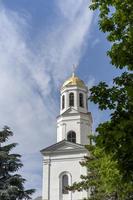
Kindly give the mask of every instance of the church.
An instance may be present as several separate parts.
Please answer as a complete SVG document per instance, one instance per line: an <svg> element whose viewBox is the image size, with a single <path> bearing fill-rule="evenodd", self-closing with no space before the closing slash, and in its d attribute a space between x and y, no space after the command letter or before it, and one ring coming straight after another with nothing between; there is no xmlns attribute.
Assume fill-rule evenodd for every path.
<svg viewBox="0 0 133 200"><path fill-rule="evenodd" d="M66 190L66 186L71 185L75 182L79 182L81 180L79 176L87 174L87 169L81 166L79 162L84 160L84 156L88 154L84 146L84 145L89 143L88 137L92 132L92 117L90 112L88 112L88 89L84 82L78 77L73 73L71 77L63 83L60 92L60 113L57 119L57 142L54 144L40 151L42 152L43 158L43 179L42 200L81 200L89 196L89 191L79 191L81 192L75 191L76 192Z"/></svg>

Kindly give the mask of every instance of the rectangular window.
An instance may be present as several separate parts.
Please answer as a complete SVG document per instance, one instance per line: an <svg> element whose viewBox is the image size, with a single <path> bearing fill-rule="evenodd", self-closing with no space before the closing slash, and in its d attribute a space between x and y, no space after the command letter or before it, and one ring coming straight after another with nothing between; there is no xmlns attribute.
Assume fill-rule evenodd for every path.
<svg viewBox="0 0 133 200"><path fill-rule="evenodd" d="M74 106L74 93L70 93L69 96L69 106Z"/></svg>
<svg viewBox="0 0 133 200"><path fill-rule="evenodd" d="M65 96L63 94L62 99L62 109L66 108L65 107Z"/></svg>

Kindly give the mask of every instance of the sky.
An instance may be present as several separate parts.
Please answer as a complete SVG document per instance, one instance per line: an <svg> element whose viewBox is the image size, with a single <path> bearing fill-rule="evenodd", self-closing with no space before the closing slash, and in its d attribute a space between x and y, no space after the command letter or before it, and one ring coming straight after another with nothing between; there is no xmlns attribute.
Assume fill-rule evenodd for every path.
<svg viewBox="0 0 133 200"><path fill-rule="evenodd" d="M36 190L34 197L41 195L42 179L42 158L40 150L56 142L56 117L59 113L59 106L60 88L63 83L72 74L72 65L77 64L76 74L87 84L89 88L93 85L96 85L100 80L105 81L109 84L112 84L112 79L117 73L115 69L110 65L110 61L105 52L110 48L110 44L106 40L106 35L100 32L98 28L98 12L93 12L89 10L89 0L18 0L0 0L0 126L1 130L4 125L8 125L14 133L14 135L9 142L16 142L19 144L15 150L22 155L22 161L24 165L20 172L27 179L26 188L35 188ZM108 115L107 113L99 111L96 105L89 103L89 111L91 111L93 116L93 131L97 124L107 119Z"/></svg>

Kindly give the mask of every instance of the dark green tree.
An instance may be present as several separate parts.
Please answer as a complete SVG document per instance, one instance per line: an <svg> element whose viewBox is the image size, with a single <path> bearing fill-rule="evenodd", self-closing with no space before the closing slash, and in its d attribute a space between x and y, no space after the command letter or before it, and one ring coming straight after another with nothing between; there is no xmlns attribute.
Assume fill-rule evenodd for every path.
<svg viewBox="0 0 133 200"><path fill-rule="evenodd" d="M132 74L133 66L133 4L133 0L92 0L91 9L99 9L100 12L99 17L99 29L107 34L107 40L111 42L112 45L110 50L106 53L109 56L114 67L122 69L126 69L124 73L122 70L122 74L118 77L114 78L112 87L109 87L107 83L101 81L98 86L92 87L91 92L90 100L95 103L98 104L100 109L103 110L109 109L111 112L110 120L106 122L99 125L97 129L98 135L96 139L96 145L103 148L107 154L113 152L113 158L118 161L120 170L123 175L123 179L133 182L133 124L133 72Z"/></svg>
<svg viewBox="0 0 133 200"><path fill-rule="evenodd" d="M96 145L103 148L106 153L108 154L113 153L113 158L118 161L120 170L123 175L123 179L126 181L132 182L133 180L133 150L132 152L133 146L133 74L128 73L124 73L119 77L115 78L114 81L115 85L113 87L109 87L106 83L102 82L97 86L93 87L91 90L91 95L90 99L95 103L98 103L101 110L105 109L109 109L112 110L111 116L110 120L99 125L97 129L98 135L96 138Z"/></svg>
<svg viewBox="0 0 133 200"><path fill-rule="evenodd" d="M108 55L111 59L111 63L116 67L121 69L126 67L129 70L133 70L133 19L133 1L131 0L92 0L92 4L91 4L90 8L94 10L98 9L100 13L99 16L99 27L101 31L107 34L107 40L112 43L111 44L111 48L107 53Z"/></svg>
<svg viewBox="0 0 133 200"><path fill-rule="evenodd" d="M17 144L15 143L9 144L5 144L5 142L7 142L9 138L9 137L13 135L13 133L6 125L1 132L0 130L0 200L20 200L24 199L26 200L31 199L31 195L33 194L35 190L34 189L26 190L25 191L24 184L26 180L20 176L22 175L16 173L23 165L20 160L21 156L19 154L11 153L11 151L15 148Z"/></svg>

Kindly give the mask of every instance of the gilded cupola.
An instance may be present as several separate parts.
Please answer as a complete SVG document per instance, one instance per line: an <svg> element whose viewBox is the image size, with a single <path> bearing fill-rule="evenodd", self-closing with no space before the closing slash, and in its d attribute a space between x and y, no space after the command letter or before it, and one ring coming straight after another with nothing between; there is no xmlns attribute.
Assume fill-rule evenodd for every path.
<svg viewBox="0 0 133 200"><path fill-rule="evenodd" d="M84 83L81 79L78 78L80 77L75 76L74 72L70 78L69 78L63 83L62 88L72 86L77 86L81 88L86 88L85 84Z"/></svg>

